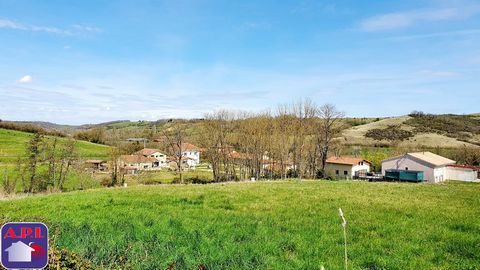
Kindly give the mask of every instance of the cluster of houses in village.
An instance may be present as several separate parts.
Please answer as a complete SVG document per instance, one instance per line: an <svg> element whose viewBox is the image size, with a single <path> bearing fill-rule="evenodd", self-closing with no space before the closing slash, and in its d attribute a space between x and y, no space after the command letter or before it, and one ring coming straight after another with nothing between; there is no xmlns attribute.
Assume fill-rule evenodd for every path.
<svg viewBox="0 0 480 270"><path fill-rule="evenodd" d="M382 169L381 173L376 173L371 171L372 165L370 161L361 158L344 156L333 156L327 159L325 170L326 177L341 179L387 180L417 182L425 182L438 183L447 180L480 181L480 166L457 165L455 161L430 152L415 152L393 157L382 161ZM158 170L164 168L169 168L176 169L179 156L168 156L157 149L145 148L131 155L120 155L119 162L120 167L130 174L134 174L140 171L149 170ZM200 162L200 157L201 149L190 143L183 143L181 149L181 163L183 169L194 169ZM268 171L279 171L283 170L287 171L294 168L292 164L284 164L284 168L280 168L280 165L266 155L264 155L260 162L263 170ZM104 171L108 170L108 166L106 162L101 160L90 160L85 162L93 169L97 171ZM229 153L230 158L237 160L247 160L252 158L246 154L232 150Z"/></svg>
<svg viewBox="0 0 480 270"><path fill-rule="evenodd" d="M118 160L119 167L129 174L134 174L140 171L151 170L159 170L163 168L169 168L176 169L178 166L178 159L180 159L182 168L185 169L194 169L200 162L200 149L194 145L189 143L182 143L181 148L181 159L179 155L173 156L168 156L159 150L150 148L145 148L130 155L121 155ZM95 171L108 171L108 163L104 160L86 160L87 167Z"/></svg>

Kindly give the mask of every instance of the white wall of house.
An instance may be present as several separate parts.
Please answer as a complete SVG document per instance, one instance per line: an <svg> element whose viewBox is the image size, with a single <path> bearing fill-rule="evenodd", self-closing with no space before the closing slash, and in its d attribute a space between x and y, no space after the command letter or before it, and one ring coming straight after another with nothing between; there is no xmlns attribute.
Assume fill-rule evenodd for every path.
<svg viewBox="0 0 480 270"><path fill-rule="evenodd" d="M446 174L445 178L449 180L473 181L479 180L478 179L478 172L470 168L447 167L446 167Z"/></svg>
<svg viewBox="0 0 480 270"><path fill-rule="evenodd" d="M352 173L353 177L357 172L365 171L363 172L370 172L370 164L366 162L362 162L361 164L355 165L352 168Z"/></svg>
<svg viewBox="0 0 480 270"><path fill-rule="evenodd" d="M159 167L166 167L168 166L165 154L158 152L156 152L148 156L151 157L152 157L158 160L159 164Z"/></svg>
<svg viewBox="0 0 480 270"><path fill-rule="evenodd" d="M365 162L361 165L351 165L343 164L327 163L325 169L327 176L332 177L334 177L342 179L352 179L354 175L355 177L356 172L362 171L369 172L370 170L370 165Z"/></svg>
<svg viewBox="0 0 480 270"><path fill-rule="evenodd" d="M139 162L141 163L124 163L124 166L127 166L134 167L139 170L143 170L152 168L152 163L148 162L149 163L143 163Z"/></svg>
<svg viewBox="0 0 480 270"><path fill-rule="evenodd" d="M446 180L446 166L443 166L435 168L431 165L411 158L408 156L402 156L397 158L388 160L382 161L382 174L385 175L385 171L391 169L403 170L418 171L424 171L424 180L430 182L437 183Z"/></svg>
<svg viewBox="0 0 480 270"><path fill-rule="evenodd" d="M327 163L325 167L326 175L329 177L333 177L345 179L350 179L352 178L352 174L353 166L351 165L329 163L328 163Z"/></svg>
<svg viewBox="0 0 480 270"><path fill-rule="evenodd" d="M188 151L184 151L182 152L182 156L190 158L190 160L187 160L187 162L188 166L193 167L194 167L200 163L200 153L199 151L189 150Z"/></svg>

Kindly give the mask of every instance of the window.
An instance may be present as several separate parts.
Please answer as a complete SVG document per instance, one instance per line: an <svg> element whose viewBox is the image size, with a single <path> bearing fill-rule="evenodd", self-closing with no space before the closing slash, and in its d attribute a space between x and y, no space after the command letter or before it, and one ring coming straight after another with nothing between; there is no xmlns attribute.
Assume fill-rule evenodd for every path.
<svg viewBox="0 0 480 270"><path fill-rule="evenodd" d="M405 170L408 171L408 167L405 167Z"/></svg>
<svg viewBox="0 0 480 270"><path fill-rule="evenodd" d="M348 175L348 171L344 171L344 175Z"/></svg>
<svg viewBox="0 0 480 270"><path fill-rule="evenodd" d="M359 165L364 165L363 161L361 161Z"/></svg>
<svg viewBox="0 0 480 270"><path fill-rule="evenodd" d="M336 175L339 175L339 170L336 170Z"/></svg>

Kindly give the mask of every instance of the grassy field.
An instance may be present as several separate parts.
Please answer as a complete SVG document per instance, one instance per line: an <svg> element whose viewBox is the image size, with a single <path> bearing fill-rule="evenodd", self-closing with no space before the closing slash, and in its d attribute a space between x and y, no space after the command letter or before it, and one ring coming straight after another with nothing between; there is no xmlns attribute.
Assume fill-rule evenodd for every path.
<svg viewBox="0 0 480 270"><path fill-rule="evenodd" d="M15 162L18 156L21 156L25 154L26 144L31 138L33 134L24 132L16 131L12 130L0 129L0 163L10 163ZM83 141L77 141L76 145L79 156L84 159L103 158L107 158L109 153L109 148L108 146L91 143ZM60 143L65 142L66 138L59 138ZM50 141L53 138L47 136Z"/></svg>
<svg viewBox="0 0 480 270"><path fill-rule="evenodd" d="M348 233L350 269L480 269L480 185L468 183L450 183L437 185L419 184L372 183L348 181L335 182L323 181L291 181L201 185L138 186L126 188L102 189L0 201L0 221L43 221L48 224L55 246L73 251L99 268L146 269L164 269L173 264L175 269L225 269L318 269L323 265L327 269L342 269L343 256L342 233L337 208L342 207L348 221Z"/></svg>

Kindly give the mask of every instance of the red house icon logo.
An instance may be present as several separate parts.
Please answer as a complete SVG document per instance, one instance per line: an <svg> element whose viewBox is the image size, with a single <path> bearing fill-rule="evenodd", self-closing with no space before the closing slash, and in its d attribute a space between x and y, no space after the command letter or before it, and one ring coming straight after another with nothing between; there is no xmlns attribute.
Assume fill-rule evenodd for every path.
<svg viewBox="0 0 480 270"><path fill-rule="evenodd" d="M48 229L45 224L34 222L32 223L7 223L1 227L0 256L0 260L3 267L9 269L41 269L46 267L48 263Z"/></svg>

